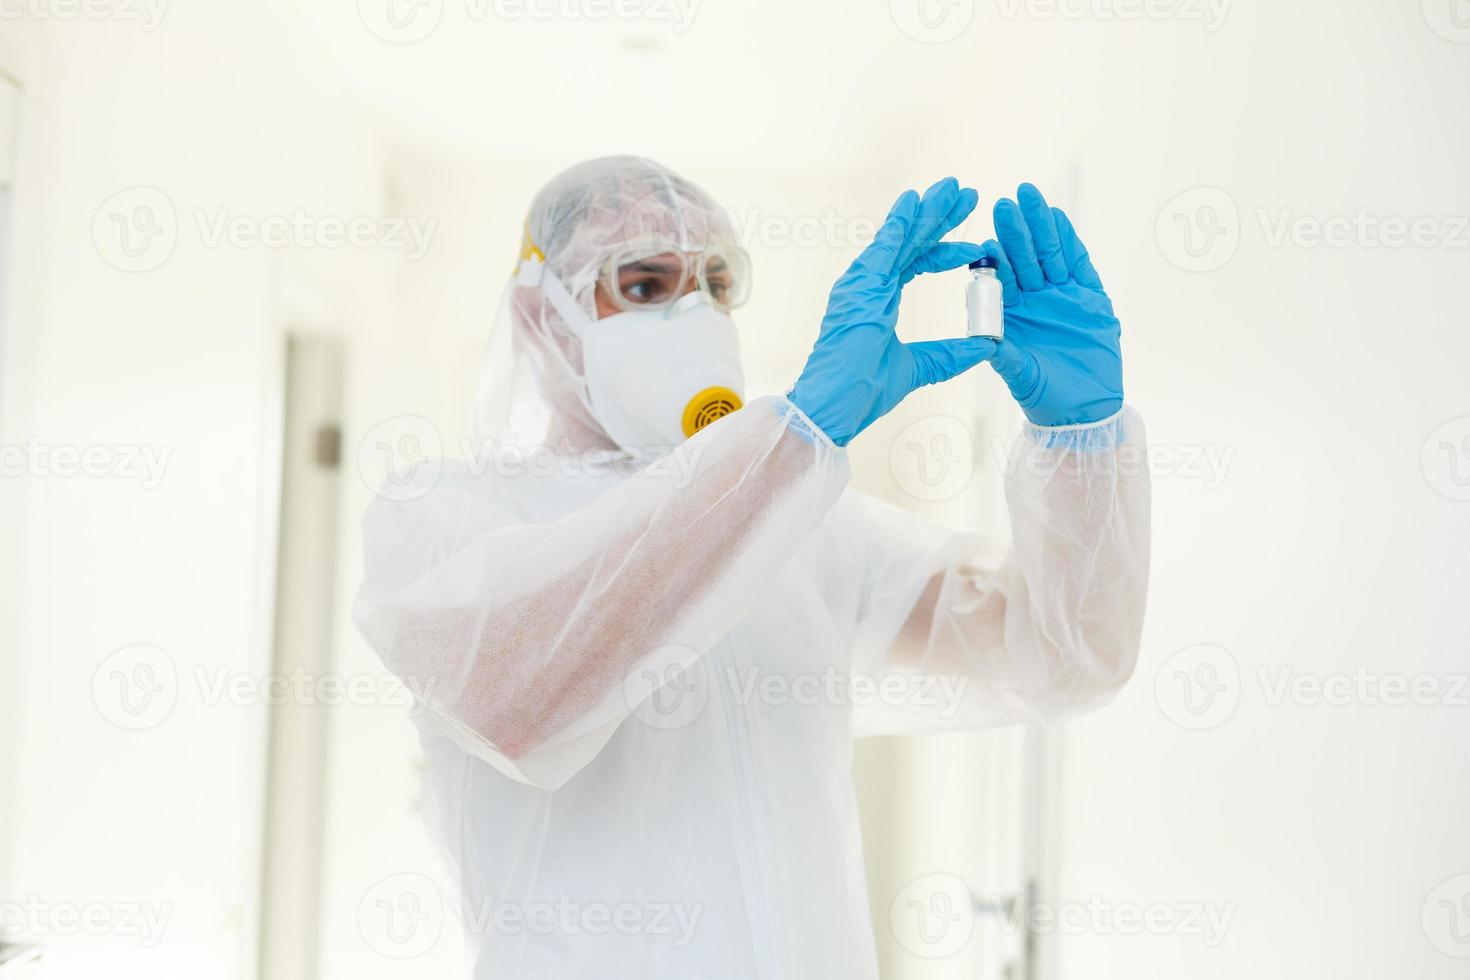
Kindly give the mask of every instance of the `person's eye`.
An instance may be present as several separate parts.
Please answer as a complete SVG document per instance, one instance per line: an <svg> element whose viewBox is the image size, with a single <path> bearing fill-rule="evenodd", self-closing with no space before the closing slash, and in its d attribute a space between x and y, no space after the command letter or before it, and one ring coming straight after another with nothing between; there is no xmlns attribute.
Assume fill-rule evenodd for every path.
<svg viewBox="0 0 1470 980"><path fill-rule="evenodd" d="M706 274L706 282L710 293L720 299L729 292L731 288L732 277L726 269L722 268Z"/></svg>
<svg viewBox="0 0 1470 980"><path fill-rule="evenodd" d="M630 302L642 304L662 302L670 297L670 284L663 275L644 275L624 280L619 287L624 298Z"/></svg>

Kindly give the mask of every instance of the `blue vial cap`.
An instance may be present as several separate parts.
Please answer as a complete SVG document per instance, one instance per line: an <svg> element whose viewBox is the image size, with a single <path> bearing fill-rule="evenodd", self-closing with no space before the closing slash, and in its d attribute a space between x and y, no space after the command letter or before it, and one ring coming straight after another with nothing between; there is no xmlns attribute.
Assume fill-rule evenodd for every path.
<svg viewBox="0 0 1470 980"><path fill-rule="evenodd" d="M968 268L972 270L980 268L997 268L998 264L995 258L988 255L968 264Z"/></svg>

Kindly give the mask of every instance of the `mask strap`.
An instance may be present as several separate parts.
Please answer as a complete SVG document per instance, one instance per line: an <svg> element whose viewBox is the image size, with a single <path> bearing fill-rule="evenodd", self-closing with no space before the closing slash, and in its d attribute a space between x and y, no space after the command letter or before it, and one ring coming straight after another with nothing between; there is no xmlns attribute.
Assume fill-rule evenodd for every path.
<svg viewBox="0 0 1470 980"><path fill-rule="evenodd" d="M579 338L590 324L590 320L584 310L578 305L559 278L547 268L544 261L537 257L533 256L522 260L518 268L516 279L518 286L538 287L553 307Z"/></svg>
<svg viewBox="0 0 1470 980"><path fill-rule="evenodd" d="M578 304L557 276L550 271L538 250L535 254L523 257L516 269L515 282L517 286L539 289L557 313L561 316L576 337L583 338L592 321ZM596 424L600 424L598 413L592 406L585 376L578 378L577 396L582 406Z"/></svg>

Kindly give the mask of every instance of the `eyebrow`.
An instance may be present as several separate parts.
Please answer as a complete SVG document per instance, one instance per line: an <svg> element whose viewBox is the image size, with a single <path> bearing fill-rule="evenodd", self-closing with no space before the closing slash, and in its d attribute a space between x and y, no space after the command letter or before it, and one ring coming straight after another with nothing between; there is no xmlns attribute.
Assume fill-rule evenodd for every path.
<svg viewBox="0 0 1470 980"><path fill-rule="evenodd" d="M656 256L627 263L619 267L619 273L630 270L660 273L668 273L680 270L681 264L675 260L667 260L661 261Z"/></svg>

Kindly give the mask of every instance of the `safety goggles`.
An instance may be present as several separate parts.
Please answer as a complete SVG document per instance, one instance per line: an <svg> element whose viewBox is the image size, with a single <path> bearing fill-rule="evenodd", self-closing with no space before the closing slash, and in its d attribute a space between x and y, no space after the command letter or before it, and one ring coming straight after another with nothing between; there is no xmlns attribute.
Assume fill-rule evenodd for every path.
<svg viewBox="0 0 1470 980"><path fill-rule="evenodd" d="M726 312L742 305L750 295L750 258L744 249L732 244L712 244L702 251L690 253L647 246L612 255L603 266L598 281L608 298L621 310L632 311L666 309L681 297L697 289L707 293L714 308Z"/></svg>

